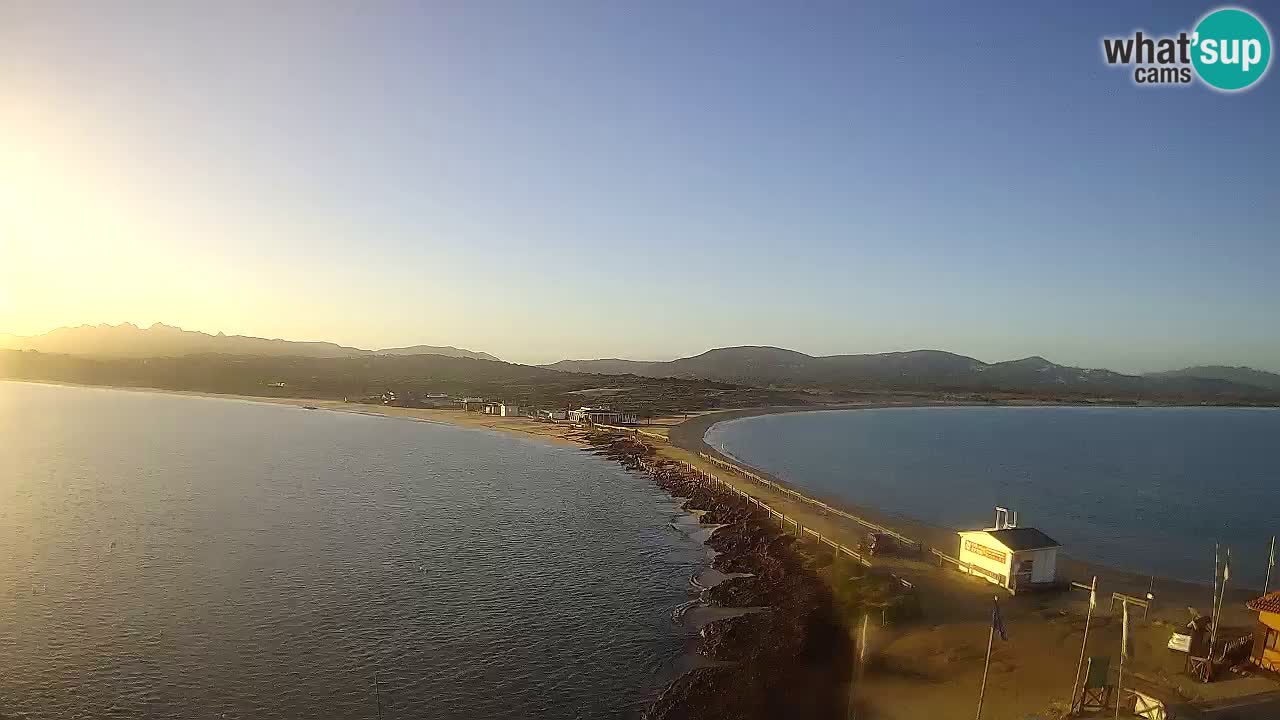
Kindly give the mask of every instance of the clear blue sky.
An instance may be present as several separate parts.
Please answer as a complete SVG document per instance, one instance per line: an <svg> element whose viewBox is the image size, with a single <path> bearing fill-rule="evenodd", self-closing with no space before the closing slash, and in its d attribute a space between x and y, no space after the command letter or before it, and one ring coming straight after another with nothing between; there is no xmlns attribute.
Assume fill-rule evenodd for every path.
<svg viewBox="0 0 1280 720"><path fill-rule="evenodd" d="M1206 363L1248 364L1280 372L1280 79L1274 70L1253 91L1230 96L1194 87L1141 88L1101 61L1101 36L1186 30L1215 3L704 3L682 2L74 3L11 1L0 4L0 152L0 244L12 262L0 263L0 331L35 333L64 324L162 321L195 329L382 346L424 343L462 345L520 362L608 356L666 359L724 345L767 343L819 354L939 347L993 361L1038 353L1059 362L1134 371ZM1280 7L1261 5L1258 13L1276 29Z"/></svg>

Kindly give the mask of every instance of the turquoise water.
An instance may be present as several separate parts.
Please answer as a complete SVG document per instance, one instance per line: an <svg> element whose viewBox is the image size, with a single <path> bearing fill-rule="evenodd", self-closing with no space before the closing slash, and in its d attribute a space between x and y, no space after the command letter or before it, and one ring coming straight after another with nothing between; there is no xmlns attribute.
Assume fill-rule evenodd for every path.
<svg viewBox="0 0 1280 720"><path fill-rule="evenodd" d="M672 527L679 508L648 480L579 450L484 431L248 402L109 390L0 383L0 706L0 718L376 718L373 678L379 674L383 718L631 717L674 676L694 629L673 623L671 610L689 599L689 577L706 563L707 549Z"/></svg>
<svg viewBox="0 0 1280 720"><path fill-rule="evenodd" d="M761 416L714 425L707 435L708 444L822 496L867 505L946 527L989 527L996 504L1019 510L1021 525L1038 527L1066 545L1065 552L1128 570L1211 584L1215 540L1233 548L1232 580L1261 588L1270 536L1280 532L1280 409L1226 408L959 407L870 409Z"/></svg>

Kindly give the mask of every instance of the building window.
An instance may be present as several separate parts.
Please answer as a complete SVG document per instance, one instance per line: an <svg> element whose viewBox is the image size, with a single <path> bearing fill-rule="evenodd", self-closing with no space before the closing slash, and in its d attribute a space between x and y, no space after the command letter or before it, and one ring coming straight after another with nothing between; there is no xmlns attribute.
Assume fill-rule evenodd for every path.
<svg viewBox="0 0 1280 720"><path fill-rule="evenodd" d="M1265 641L1265 649L1274 651L1280 650L1280 631L1273 629L1268 629Z"/></svg>

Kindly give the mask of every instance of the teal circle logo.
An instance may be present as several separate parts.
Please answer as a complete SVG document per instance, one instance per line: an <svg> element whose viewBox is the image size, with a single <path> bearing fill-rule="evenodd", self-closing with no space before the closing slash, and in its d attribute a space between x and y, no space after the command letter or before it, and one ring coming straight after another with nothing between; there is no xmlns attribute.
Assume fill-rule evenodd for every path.
<svg viewBox="0 0 1280 720"><path fill-rule="evenodd" d="M1229 92L1246 89L1262 78L1268 68L1271 55L1271 39L1266 26L1253 14L1237 8L1223 8L1210 13L1201 20L1194 30L1192 61L1198 75L1206 83L1216 89Z"/></svg>

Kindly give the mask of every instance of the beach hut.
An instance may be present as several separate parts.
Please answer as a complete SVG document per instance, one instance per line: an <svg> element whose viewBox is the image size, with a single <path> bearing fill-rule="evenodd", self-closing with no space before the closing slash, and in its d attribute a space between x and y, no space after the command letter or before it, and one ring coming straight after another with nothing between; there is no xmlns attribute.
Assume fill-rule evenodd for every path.
<svg viewBox="0 0 1280 720"><path fill-rule="evenodd" d="M961 570L979 576L1014 593L1057 586L1056 557L1061 544L1035 528L1016 526L1016 515L1003 508L997 508L995 526L981 530L961 531L958 556Z"/></svg>
<svg viewBox="0 0 1280 720"><path fill-rule="evenodd" d="M1254 634L1254 644L1250 656L1250 661L1259 667L1267 670L1280 672L1280 592L1272 592L1246 603L1246 607L1258 613L1258 624Z"/></svg>

